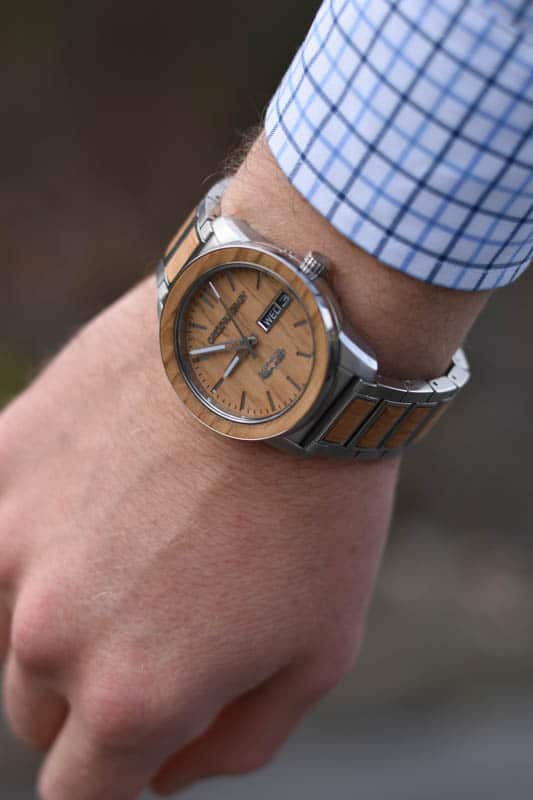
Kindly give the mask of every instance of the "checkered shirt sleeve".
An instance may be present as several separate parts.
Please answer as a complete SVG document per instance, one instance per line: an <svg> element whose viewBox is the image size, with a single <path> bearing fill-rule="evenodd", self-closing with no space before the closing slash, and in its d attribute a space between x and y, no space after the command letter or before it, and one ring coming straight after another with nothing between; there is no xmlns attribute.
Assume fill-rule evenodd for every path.
<svg viewBox="0 0 533 800"><path fill-rule="evenodd" d="M269 145L280 167L307 201L353 242L384 263L418 279L454 289L471 290L493 289L510 283L524 271L533 256L533 0L324 0L307 36L267 108L265 125Z"/></svg>

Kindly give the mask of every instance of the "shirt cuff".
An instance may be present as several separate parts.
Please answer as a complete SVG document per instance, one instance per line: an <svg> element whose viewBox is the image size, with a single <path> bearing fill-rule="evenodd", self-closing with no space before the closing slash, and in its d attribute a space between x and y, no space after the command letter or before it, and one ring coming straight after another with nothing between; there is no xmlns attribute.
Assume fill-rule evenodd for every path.
<svg viewBox="0 0 533 800"><path fill-rule="evenodd" d="M281 169L304 198L350 240L386 264L420 280L454 289L471 290L493 289L513 282L525 269L533 256L533 7L518 0L388 0L325 0L300 48L267 109L265 127L270 148Z"/></svg>

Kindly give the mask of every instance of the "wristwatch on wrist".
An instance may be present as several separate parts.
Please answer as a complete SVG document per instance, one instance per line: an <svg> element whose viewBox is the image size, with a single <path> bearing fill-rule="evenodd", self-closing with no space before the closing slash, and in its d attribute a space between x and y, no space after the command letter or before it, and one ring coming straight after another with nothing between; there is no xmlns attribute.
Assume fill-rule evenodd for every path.
<svg viewBox="0 0 533 800"><path fill-rule="evenodd" d="M220 215L220 200L230 180L222 180L213 187L177 233L157 267L158 304L162 358L169 379L182 401L201 422L221 435L243 440L264 440L277 447L306 455L322 455L348 459L375 458L396 454L417 441L434 425L469 378L469 366L462 350L457 351L446 375L432 380L399 380L381 376L373 351L348 324L327 281L328 263L324 256L312 251L303 257L266 240L243 220Z"/></svg>

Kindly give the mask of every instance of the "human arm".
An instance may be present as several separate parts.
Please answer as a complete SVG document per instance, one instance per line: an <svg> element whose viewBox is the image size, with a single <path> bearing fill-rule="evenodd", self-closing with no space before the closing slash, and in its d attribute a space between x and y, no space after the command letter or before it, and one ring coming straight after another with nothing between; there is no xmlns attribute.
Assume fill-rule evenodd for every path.
<svg viewBox="0 0 533 800"><path fill-rule="evenodd" d="M6 706L15 731L34 744L52 747L42 773L41 796L46 800L80 797L133 797L174 753L174 760L156 785L163 790L212 773L242 772L267 760L305 710L351 667L360 642L367 605L390 518L398 461L358 465L296 460L262 446L220 440L196 424L177 402L158 362L153 282L144 283L83 330L23 396L1 417L2 479L2 579L13 615L6 678ZM299 201L260 141L246 161L227 198L228 210L258 217L283 244L286 209ZM335 263L343 263L344 240L309 208L298 209L292 247L314 236ZM264 191L252 194L269 199L257 209L246 197L252 175ZM438 368L442 354L438 347L424 370ZM467 318L461 303L458 327L475 316L479 299ZM372 295L367 268L356 279ZM383 275L410 285L413 280L386 270ZM386 358L388 337L372 342ZM455 332L445 346L453 349L462 332ZM90 775L81 789L78 785L80 770ZM452 315L458 294L449 292ZM351 244L350 263L360 257ZM198 743L182 748L207 729Z"/></svg>
<svg viewBox="0 0 533 800"><path fill-rule="evenodd" d="M355 657L392 504L397 462L339 465L329 462L303 462L258 446L220 441L197 426L184 413L162 375L157 349L152 282L142 285L84 330L25 395L3 415L0 425L2 580L13 616L6 692L10 717L21 734L45 746L54 739L68 698L71 714L44 767L42 797L130 797L155 774L167 756L179 751L167 774L169 788L201 776L246 770L266 761L302 713L347 671ZM287 213L299 200L264 152L252 155L227 198L226 212L238 212L281 243L324 248L337 269L358 274L353 300L347 276L337 288L352 324L366 326L366 336L393 372L436 374L477 313L485 295L460 295L426 286L386 268L352 248L345 260L345 240L317 227L322 220L303 206L287 229ZM438 325L433 326L429 295L442 296ZM407 299L415 335L410 345L404 317ZM207 726L208 734L183 751L182 747ZM379 325L368 312L385 304ZM263 204L273 184L281 189ZM244 173L256 181L252 193Z"/></svg>
<svg viewBox="0 0 533 800"><path fill-rule="evenodd" d="M176 759L169 787L206 775L246 771L269 759L302 714L351 667L360 640L367 603L389 520L397 470L396 463L357 465L296 460L266 447L219 440L196 423L179 404L163 373L159 359L153 283L150 279L84 329L38 379L1 417L1 582L12 618L5 684L6 710L16 732L27 742L50 749L39 784L42 798L131 798L152 779L167 759L208 727L209 735Z"/></svg>

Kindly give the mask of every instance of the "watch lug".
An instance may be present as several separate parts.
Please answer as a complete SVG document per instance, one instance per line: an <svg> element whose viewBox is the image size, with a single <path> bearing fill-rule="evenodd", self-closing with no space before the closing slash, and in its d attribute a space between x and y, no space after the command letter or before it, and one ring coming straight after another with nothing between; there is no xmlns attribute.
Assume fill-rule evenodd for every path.
<svg viewBox="0 0 533 800"><path fill-rule="evenodd" d="M157 265L156 270L157 300L157 305L158 317L160 318L165 303L169 292L169 285L166 278L165 269L165 260L161 258Z"/></svg>
<svg viewBox="0 0 533 800"><path fill-rule="evenodd" d="M345 322L342 329L339 333L339 366L347 372L352 375L370 382L374 382L377 376L378 370L378 362L372 350L367 343L362 340L357 334L348 329Z"/></svg>
<svg viewBox="0 0 533 800"><path fill-rule="evenodd" d="M220 213L220 202L230 182L229 178L221 180L211 187L198 206L197 211L197 230L200 238L204 243L208 241L212 235L213 231L213 223Z"/></svg>
<svg viewBox="0 0 533 800"><path fill-rule="evenodd" d="M222 245L233 243L244 243L257 240L257 234L245 221L229 217L219 216L211 222L211 229L214 237L213 246Z"/></svg>

